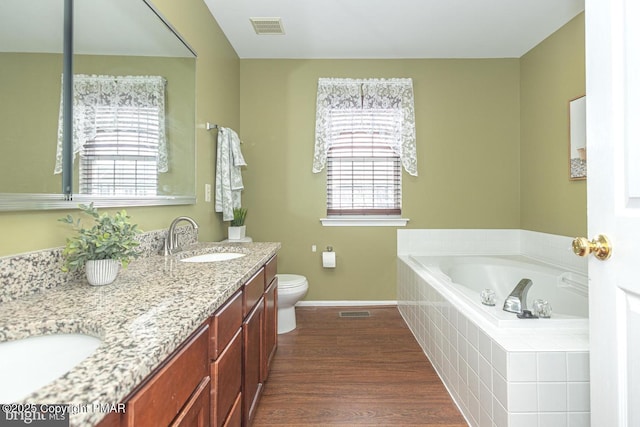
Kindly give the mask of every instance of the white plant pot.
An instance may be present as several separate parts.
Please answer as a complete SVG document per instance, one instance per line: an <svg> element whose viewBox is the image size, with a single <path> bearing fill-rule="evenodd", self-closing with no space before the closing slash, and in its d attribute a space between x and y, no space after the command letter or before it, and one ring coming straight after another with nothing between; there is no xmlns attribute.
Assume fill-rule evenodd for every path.
<svg viewBox="0 0 640 427"><path fill-rule="evenodd" d="M231 240L237 240L244 239L246 235L246 226L242 225L244 226L229 226L228 229L228 239Z"/></svg>
<svg viewBox="0 0 640 427"><path fill-rule="evenodd" d="M86 278L91 285L100 286L109 284L115 281L121 265L120 260L105 259L101 260L88 260L85 266Z"/></svg>

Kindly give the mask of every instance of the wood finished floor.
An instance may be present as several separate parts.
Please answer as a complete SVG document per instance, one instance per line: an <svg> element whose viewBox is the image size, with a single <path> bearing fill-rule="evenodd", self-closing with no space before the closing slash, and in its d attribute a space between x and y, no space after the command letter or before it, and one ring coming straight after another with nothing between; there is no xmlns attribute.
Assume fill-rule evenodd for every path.
<svg viewBox="0 0 640 427"><path fill-rule="evenodd" d="M297 307L297 330L278 336L278 350L253 422L251 427L274 426L418 426L467 427L466 423L431 365L401 317L396 307L347 308L343 307ZM340 318L339 311L370 311L371 316L367 318Z"/></svg>

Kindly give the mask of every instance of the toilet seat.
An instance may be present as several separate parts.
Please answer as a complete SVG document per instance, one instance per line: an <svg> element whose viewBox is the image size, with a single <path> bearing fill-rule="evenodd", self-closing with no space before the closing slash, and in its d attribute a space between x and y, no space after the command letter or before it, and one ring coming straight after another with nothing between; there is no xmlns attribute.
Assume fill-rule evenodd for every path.
<svg viewBox="0 0 640 427"><path fill-rule="evenodd" d="M289 274L277 274L278 282L278 289L283 290L293 289L306 286L307 285L307 281L305 277L301 275Z"/></svg>

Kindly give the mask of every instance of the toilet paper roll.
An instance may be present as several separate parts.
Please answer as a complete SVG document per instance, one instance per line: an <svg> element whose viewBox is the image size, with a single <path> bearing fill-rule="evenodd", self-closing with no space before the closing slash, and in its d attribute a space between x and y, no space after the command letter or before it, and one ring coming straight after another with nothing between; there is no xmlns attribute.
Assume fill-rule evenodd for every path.
<svg viewBox="0 0 640 427"><path fill-rule="evenodd" d="M326 251L322 253L322 257L323 267L326 268L335 268L336 266L336 253L334 252L328 252Z"/></svg>

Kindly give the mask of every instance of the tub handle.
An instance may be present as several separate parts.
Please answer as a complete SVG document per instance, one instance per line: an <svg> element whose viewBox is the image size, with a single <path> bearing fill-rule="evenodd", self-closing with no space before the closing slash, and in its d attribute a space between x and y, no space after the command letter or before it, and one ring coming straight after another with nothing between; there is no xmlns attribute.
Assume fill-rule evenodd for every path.
<svg viewBox="0 0 640 427"><path fill-rule="evenodd" d="M584 237L577 237L573 240L572 245L573 252L578 256L585 257L592 253L593 253L596 258L603 261L609 259L611 255L612 249L609 239L604 235L600 234L590 241Z"/></svg>

